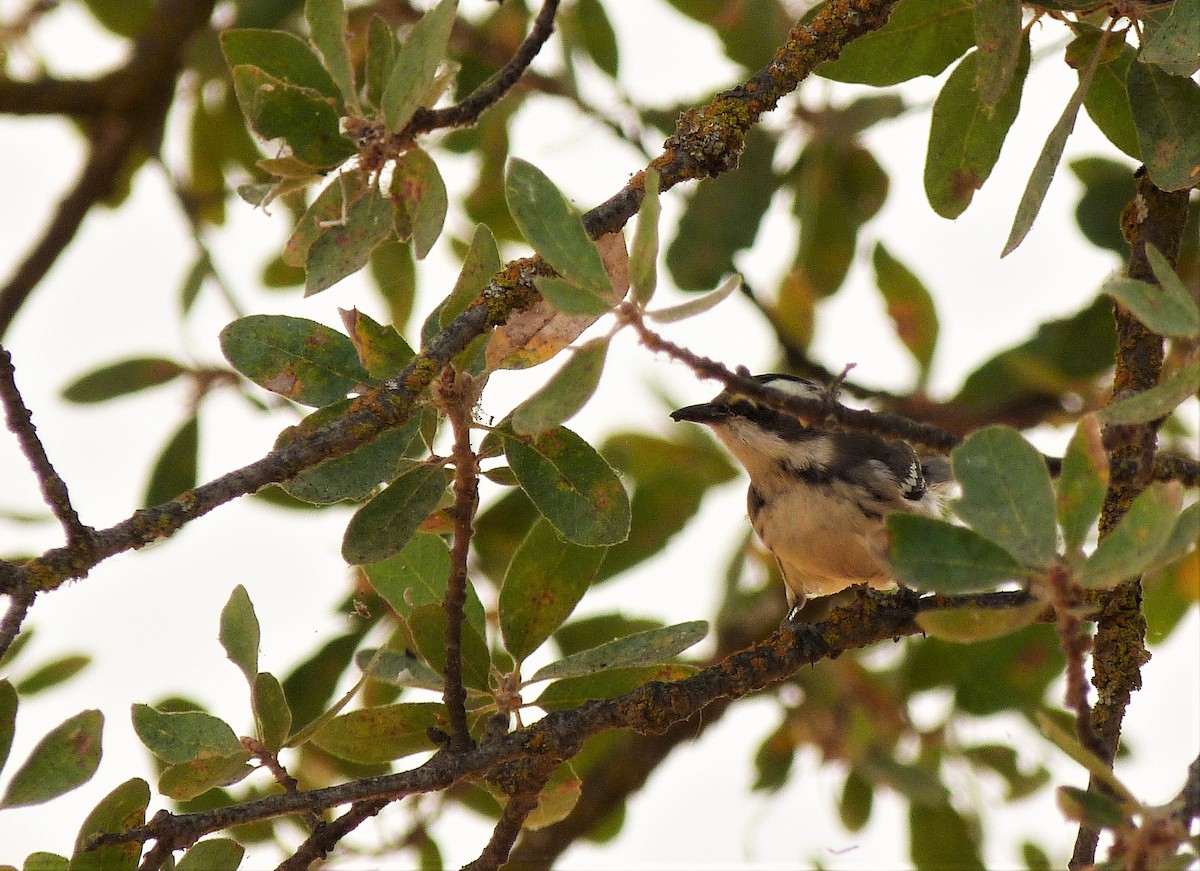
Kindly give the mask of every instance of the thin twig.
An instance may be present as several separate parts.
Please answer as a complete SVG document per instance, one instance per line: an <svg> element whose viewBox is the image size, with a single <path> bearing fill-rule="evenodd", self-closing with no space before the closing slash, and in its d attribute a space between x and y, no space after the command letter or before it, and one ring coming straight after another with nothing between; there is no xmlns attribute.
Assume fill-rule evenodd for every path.
<svg viewBox="0 0 1200 871"><path fill-rule="evenodd" d="M524 789L509 796L500 817L486 846L477 858L463 867L462 871L495 871L508 860L514 844L527 818L538 807L540 791L548 779L555 766L550 765L545 775L531 783Z"/></svg>
<svg viewBox="0 0 1200 871"><path fill-rule="evenodd" d="M2 620L0 620L0 657L7 653L20 630L22 624L35 599L36 593L29 587L23 587L10 594L9 605Z"/></svg>
<svg viewBox="0 0 1200 871"><path fill-rule="evenodd" d="M312 864L325 858L342 839L366 820L377 814L390 802L386 800L357 802L344 814L331 822L321 824L292 855L278 866L276 871L306 871Z"/></svg>

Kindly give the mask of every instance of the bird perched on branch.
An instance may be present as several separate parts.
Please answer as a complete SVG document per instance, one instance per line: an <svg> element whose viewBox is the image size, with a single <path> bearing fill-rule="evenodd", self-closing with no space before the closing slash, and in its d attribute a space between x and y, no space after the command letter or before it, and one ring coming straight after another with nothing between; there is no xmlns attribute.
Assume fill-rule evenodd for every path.
<svg viewBox="0 0 1200 871"><path fill-rule="evenodd" d="M745 468L750 477L747 504L752 527L777 560L785 582L792 614L810 597L831 595L855 584L865 583L877 589L894 584L881 555L885 546L883 519L895 511L936 514L953 481L948 460L941 457L920 457L908 443L861 432L828 429L801 423L796 417L767 406L735 390L725 390L709 402L677 409L671 416L674 420L705 424ZM760 385L787 395L835 402L835 388L781 373L752 376Z"/></svg>

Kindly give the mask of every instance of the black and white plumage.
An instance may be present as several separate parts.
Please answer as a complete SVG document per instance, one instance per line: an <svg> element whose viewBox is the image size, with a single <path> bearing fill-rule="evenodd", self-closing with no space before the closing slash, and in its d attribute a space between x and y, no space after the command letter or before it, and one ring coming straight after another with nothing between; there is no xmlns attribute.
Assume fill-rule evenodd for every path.
<svg viewBox="0 0 1200 871"><path fill-rule="evenodd" d="M894 584L879 555L884 517L896 511L935 514L952 482L949 463L941 457L919 457L909 444L865 433L829 430L802 424L796 418L756 402L742 394L727 389L709 402L678 409L671 418L705 424L742 464L750 478L747 505L752 527L777 560L786 584L789 605L796 609L809 597L830 595L859 582L878 588ZM764 386L792 396L829 398L827 387L790 375L766 374L753 377Z"/></svg>

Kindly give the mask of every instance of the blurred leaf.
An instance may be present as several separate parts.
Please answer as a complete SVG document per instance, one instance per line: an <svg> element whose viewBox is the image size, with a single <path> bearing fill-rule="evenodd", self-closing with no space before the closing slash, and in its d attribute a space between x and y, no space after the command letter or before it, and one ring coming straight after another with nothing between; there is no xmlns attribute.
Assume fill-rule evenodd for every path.
<svg viewBox="0 0 1200 871"><path fill-rule="evenodd" d="M398 50L398 42L390 25L377 13L373 13L368 28L366 57L364 67L364 75L367 100L374 106L380 105L381 98Z"/></svg>
<svg viewBox="0 0 1200 871"><path fill-rule="evenodd" d="M1066 818L1090 824L1102 828L1118 828L1127 822L1129 816L1122 812L1119 803L1110 796L1101 793L1069 786L1059 786L1056 792L1058 806Z"/></svg>
<svg viewBox="0 0 1200 871"><path fill-rule="evenodd" d="M127 38L133 38L143 31L150 20L155 5L154 0L84 0L84 4L97 21L114 34Z"/></svg>
<svg viewBox="0 0 1200 871"><path fill-rule="evenodd" d="M104 401L170 382L187 371L184 367L173 361L162 358L145 357L128 359L96 369L78 378L62 390L62 397L68 401L78 403L91 403Z"/></svg>
<svg viewBox="0 0 1200 871"><path fill-rule="evenodd" d="M36 851L26 856L21 871L69 871L70 861L65 857L52 853L41 851ZM7 866L12 869L15 866Z"/></svg>
<svg viewBox="0 0 1200 871"><path fill-rule="evenodd" d="M488 284L490 280L502 267L496 240L487 226L482 224L476 226L470 245L463 259L463 264L453 289L440 310L439 323L443 327L464 311Z"/></svg>
<svg viewBox="0 0 1200 871"><path fill-rule="evenodd" d="M950 594L977 592L993 589L1002 582L1022 579L1028 572L1007 550L972 529L954 525L938 519L921 515L896 512L887 518L887 528L890 534L889 564L897 580L914 589Z"/></svg>
<svg viewBox="0 0 1200 871"><path fill-rule="evenodd" d="M1063 461L1056 494L1056 512L1063 535L1065 552L1069 558L1078 553L1092 526L1100 514L1108 485L1110 469L1107 454L1102 443L1098 420L1094 415L1087 415L1080 422L1068 445Z"/></svg>
<svg viewBox="0 0 1200 871"><path fill-rule="evenodd" d="M177 861L174 871L235 871L239 868L246 849L236 841L226 838L209 838L197 843L185 852Z"/></svg>
<svg viewBox="0 0 1200 871"><path fill-rule="evenodd" d="M1200 310L1180 282L1177 286L1166 284L1159 286L1131 278L1118 276L1108 279L1101 288L1103 292L1113 297L1129 309L1149 330L1168 336L1187 338L1200 335Z"/></svg>
<svg viewBox="0 0 1200 871"><path fill-rule="evenodd" d="M1200 393L1200 361L1194 361L1166 378L1156 387L1127 397L1097 412L1097 416L1104 422L1110 424L1128 424L1148 422L1170 414L1186 400Z"/></svg>
<svg viewBox="0 0 1200 871"><path fill-rule="evenodd" d="M649 320L659 323L672 323L699 315L713 308L742 287L741 275L733 274L726 277L716 289L700 297L673 306L647 311L646 316Z"/></svg>
<svg viewBox="0 0 1200 871"><path fill-rule="evenodd" d="M225 29L220 35L221 46L230 70L245 65L257 68L273 77L291 85L316 91L323 96L334 100L340 112L342 96L336 83L306 42L295 35L281 30L266 30L247 27Z"/></svg>
<svg viewBox="0 0 1200 871"><path fill-rule="evenodd" d="M591 547L618 543L628 537L630 522L630 508L627 494L614 471L587 442L565 427L558 427L531 437L505 439L504 447L509 464L523 489L543 516L569 541Z"/></svg>
<svg viewBox="0 0 1200 871"><path fill-rule="evenodd" d="M391 650L366 649L356 653L355 660L360 669L372 679L402 687L416 687L441 692L444 687L444 681L441 675L411 653Z"/></svg>
<svg viewBox="0 0 1200 871"><path fill-rule="evenodd" d="M321 230L308 249L306 261L306 277L305 296L310 296L327 289L366 265L375 247L387 239L393 230L390 206L376 187L371 186L347 208L344 221L333 222Z"/></svg>
<svg viewBox="0 0 1200 871"><path fill-rule="evenodd" d="M580 42L595 65L613 79L617 78L619 67L619 51L615 33L602 4L597 0L578 0L574 7L571 21L577 31Z"/></svg>
<svg viewBox="0 0 1200 871"><path fill-rule="evenodd" d="M292 718L282 686L275 676L267 672L261 672L254 678L252 693L252 703L258 736L267 749L274 752L282 748L289 734Z"/></svg>
<svg viewBox="0 0 1200 871"><path fill-rule="evenodd" d="M838 812L841 823L849 832L858 832L868 823L872 811L874 790L872 784L852 769L848 772L838 804Z"/></svg>
<svg viewBox="0 0 1200 871"><path fill-rule="evenodd" d="M403 472L382 491L359 509L349 522L342 542L342 554L348 563L356 565L378 562L402 551L417 528L436 507L446 489L448 480L446 471L442 467L426 464L419 464Z"/></svg>
<svg viewBox="0 0 1200 871"><path fill-rule="evenodd" d="M10 753L15 730L15 719L19 704L17 694L11 683L5 679L0 679L0 772L2 772Z"/></svg>
<svg viewBox="0 0 1200 871"><path fill-rule="evenodd" d="M177 801L188 801L215 787L231 785L245 778L255 770L247 764L252 755L249 751L243 750L226 755L205 756L170 766L159 777L158 790L162 795Z"/></svg>
<svg viewBox="0 0 1200 871"><path fill-rule="evenodd" d="M342 675L350 664L363 635L368 627L363 623L357 630L335 637L324 645L315 653L295 668L282 682L288 706L292 713L294 722L305 728L323 712L332 697Z"/></svg>
<svg viewBox="0 0 1200 871"><path fill-rule="evenodd" d="M139 739L155 756L170 764L178 764L200 759L228 756L244 750L234 730L224 721L202 711L162 712L148 705L135 703L131 709L132 724Z"/></svg>
<svg viewBox="0 0 1200 871"><path fill-rule="evenodd" d="M800 237L793 270L801 274L818 297L828 296L840 287L855 256L859 229L880 210L886 198L889 182L886 172L871 153L857 143L827 135L818 129L818 134L803 150L788 178L795 191L793 210L800 222Z"/></svg>
<svg viewBox="0 0 1200 871"><path fill-rule="evenodd" d="M859 37L845 47L838 59L820 64L815 70L818 75L837 81L881 86L892 85L923 75L936 76L974 44L973 2L968 0L900 0L885 26Z"/></svg>
<svg viewBox="0 0 1200 871"><path fill-rule="evenodd" d="M657 260L659 248L659 237L658 224L661 212L659 193L660 176L657 170L651 167L644 174L644 194L639 209L630 256L630 276L634 299L639 307L644 307L652 297L657 285Z"/></svg>
<svg viewBox="0 0 1200 871"><path fill-rule="evenodd" d="M412 608L405 619L418 650L433 669L440 674L444 673L446 656L445 644L446 618L445 610L441 603L431 603ZM489 683L490 655L484 638L469 620L462 625L461 645L464 686L472 689L487 690Z"/></svg>
<svg viewBox="0 0 1200 871"><path fill-rule="evenodd" d="M219 639L226 652L227 658L240 669L252 688L257 675L260 638L260 627L253 605L244 586L239 584L233 590L220 615Z"/></svg>
<svg viewBox="0 0 1200 871"><path fill-rule="evenodd" d="M505 194L511 213L529 244L567 281L598 296L604 297L610 290L610 282L594 245L587 234L577 212L548 177L535 166L518 158L510 158L505 177Z"/></svg>
<svg viewBox="0 0 1200 871"><path fill-rule="evenodd" d="M1128 165L1104 158L1092 157L1069 161L1068 166L1085 187L1075 211L1076 220L1084 236L1095 245L1109 249L1125 260L1129 253L1129 245L1120 229L1120 214L1125 205L1133 199L1135 193L1132 170Z"/></svg>
<svg viewBox="0 0 1200 871"><path fill-rule="evenodd" d="M27 625L25 629L19 632L6 651L0 655L0 668L8 668L16 660L18 656L34 636L34 630Z"/></svg>
<svg viewBox="0 0 1200 871"><path fill-rule="evenodd" d="M1084 106L1089 116L1109 141L1128 156L1140 162L1141 154L1127 86L1127 76L1130 65L1137 55L1133 47L1120 41L1116 46L1121 50L1111 57L1102 57L1084 99ZM1100 34L1099 30L1088 30L1068 47L1068 53L1075 47L1090 49Z"/></svg>
<svg viewBox="0 0 1200 871"><path fill-rule="evenodd" d="M1168 17L1143 46L1140 62L1159 65L1166 73L1178 76L1190 76L1195 73L1200 62L1200 4L1193 0L1178 0L1171 4Z"/></svg>
<svg viewBox="0 0 1200 871"><path fill-rule="evenodd" d="M973 4L974 31L979 48L975 87L984 106L995 107L1008 91L1018 66L1018 58L1022 51L1022 16L1020 0L982 0Z"/></svg>
<svg viewBox="0 0 1200 871"><path fill-rule="evenodd" d="M1014 45L1020 52L1013 57L1014 68L1008 75L1007 86L990 100L979 86L980 77L987 75L981 66L981 59L988 56L981 50L969 53L948 77L934 104L924 174L925 193L935 212L946 218L955 218L967 209L974 195L991 174L1019 108L1030 59L1029 42L1027 38ZM1007 2L975 4L977 10L983 6L1001 5L1008 6ZM1019 4L1013 3L1017 10L1019 23Z"/></svg>
<svg viewBox="0 0 1200 871"><path fill-rule="evenodd" d="M1170 75L1154 64L1135 62L1130 64L1126 81L1139 145L1149 174L1156 186L1166 191L1184 190L1197 184L1196 166L1200 166L1200 84L1187 77Z"/></svg>
<svg viewBox="0 0 1200 871"><path fill-rule="evenodd" d="M344 501L358 502L373 494L380 483L390 481L411 467L411 461L404 458L416 435L420 419L415 415L403 425L390 430L344 455L321 463L280 484L289 495L309 503L321 505ZM300 438L306 437L340 418L350 410L353 400L343 400L316 410L294 426L285 428L276 439L275 448L280 448Z"/></svg>
<svg viewBox="0 0 1200 871"><path fill-rule="evenodd" d="M589 587L605 555L605 548L584 547L562 540L549 523L543 519L536 522L515 553L506 573L498 597L499 620L505 648L519 663L540 646L565 621Z"/></svg>
<svg viewBox="0 0 1200 871"><path fill-rule="evenodd" d="M1158 554L1169 539L1175 524L1176 510L1165 486L1160 482L1154 482L1136 498L1126 513L1108 535L1100 539L1097 549L1082 566L1079 580L1081 585L1088 589L1110 588L1139 574L1153 564Z"/></svg>
<svg viewBox="0 0 1200 871"><path fill-rule="evenodd" d="M197 482L198 442L199 432L197 415L193 414L183 422L164 447L151 472L143 502L144 507L160 505L195 487Z"/></svg>
<svg viewBox="0 0 1200 871"><path fill-rule="evenodd" d="M682 13L712 27L721 41L729 58L749 69L758 69L770 61L775 47L786 40L791 18L787 9L776 0L744 0L735 4L709 0L670 0L671 4Z"/></svg>
<svg viewBox="0 0 1200 871"><path fill-rule="evenodd" d="M137 868L144 844L136 841L91 850L85 850L84 845L91 838L102 833L119 833L143 825L150 798L149 784L139 778L133 778L116 787L97 804L88 815L78 831L70 864L71 871L132 871Z"/></svg>
<svg viewBox="0 0 1200 871"><path fill-rule="evenodd" d="M445 597L451 568L449 550L445 541L437 535L417 532L399 553L384 560L363 566L363 570L372 586L402 619L407 619L413 608L428 604L440 604ZM482 637L487 632L484 608L473 585L468 583L465 613L468 620Z"/></svg>
<svg viewBox="0 0 1200 871"><path fill-rule="evenodd" d="M915 620L927 636L959 644L970 644L1002 637L1031 624L1046 607L1041 602L1033 601L1016 608L1003 609L969 608L929 611L918 613Z"/></svg>
<svg viewBox="0 0 1200 871"><path fill-rule="evenodd" d="M447 212L448 204L446 187L437 166L427 152L414 146L394 161L389 190L389 194L393 208L393 224L398 237L403 241L412 238L416 260L424 259L441 233Z"/></svg>
<svg viewBox="0 0 1200 871"><path fill-rule="evenodd" d="M386 382L400 375L414 355L413 350L393 326L380 324L364 313L355 308L349 310L339 309L339 314L361 362L371 378L378 383Z"/></svg>
<svg viewBox="0 0 1200 871"><path fill-rule="evenodd" d="M310 37L337 86L347 106L354 110L359 104L354 74L346 40L347 18L343 0L305 0L304 13L310 32Z"/></svg>
<svg viewBox="0 0 1200 871"><path fill-rule="evenodd" d="M951 454L954 475L962 489L962 496L952 506L955 513L981 534L1002 547L1026 566L1043 567L1054 557L1056 544L1054 497L1049 474L1039 453L1013 429L999 426L991 426L973 433Z"/></svg>
<svg viewBox="0 0 1200 871"><path fill-rule="evenodd" d="M16 690L22 695L32 695L58 685L68 680L91 663L91 657L86 655L67 655L55 659L37 669L17 683ZM0 767L2 767L3 752L0 752ZM0 748L4 744L0 740Z"/></svg>
<svg viewBox="0 0 1200 871"><path fill-rule="evenodd" d="M1043 850L1035 844L1026 840L1022 845L1022 856L1028 871L1054 871L1055 866Z"/></svg>
<svg viewBox="0 0 1200 871"><path fill-rule="evenodd" d="M374 247L368 262L368 271L377 292L386 306L394 328L403 331L411 315L416 289L416 276L411 247L394 239L387 239Z"/></svg>
<svg viewBox="0 0 1200 871"><path fill-rule="evenodd" d="M1200 544L1200 503L1192 503L1179 514L1172 526L1171 533L1156 555L1151 565L1154 568L1162 567L1183 557L1190 550L1194 551Z"/></svg>
<svg viewBox="0 0 1200 871"><path fill-rule="evenodd" d="M608 339L600 337L574 350L570 358L547 383L517 406L512 415L513 428L517 434L526 435L551 429L570 419L586 404L598 386L608 347Z"/></svg>
<svg viewBox="0 0 1200 871"><path fill-rule="evenodd" d="M342 759L363 764L386 762L434 748L426 733L429 728L447 728L444 706L438 703L404 703L357 710L337 717L314 735L312 741L316 746Z"/></svg>
<svg viewBox="0 0 1200 871"><path fill-rule="evenodd" d="M606 300L572 283L560 278L547 276L539 276L534 279L534 284L541 296L555 311L565 315L581 315L595 317L608 313L612 307Z"/></svg>
<svg viewBox="0 0 1200 871"><path fill-rule="evenodd" d="M576 773L569 762L563 762L555 770L547 783L539 793L537 806L529 815L524 824L525 828L534 831L544 828L562 820L574 809L582 793L582 781Z"/></svg>
<svg viewBox="0 0 1200 871"><path fill-rule="evenodd" d="M292 85L254 66L240 65L233 68L233 81L237 99L251 127L265 140L283 139L297 158L316 168L333 168L357 153L354 144L341 135L337 111L322 94L315 90Z"/></svg>
<svg viewBox="0 0 1200 871"><path fill-rule="evenodd" d="M927 382L938 335L938 320L931 295L918 277L885 249L881 243L877 243L873 253L873 263L877 283L898 336L914 357L920 368L919 384Z"/></svg>
<svg viewBox="0 0 1200 871"><path fill-rule="evenodd" d="M388 133L398 133L408 124L416 110L420 108L434 82L439 64L445 59L451 30L456 14L457 0L441 0L413 26L397 54L380 98L380 106Z"/></svg>
<svg viewBox="0 0 1200 871"><path fill-rule="evenodd" d="M580 677L611 669L666 664L678 654L702 640L707 635L708 625L706 621L691 621L627 636L563 658L538 670L526 683L532 683L544 680Z"/></svg>
<svg viewBox="0 0 1200 871"><path fill-rule="evenodd" d="M976 826L969 824L961 813L948 804L934 805L909 804L910 855L917 871L985 871L986 867L980 855L979 837Z"/></svg>
<svg viewBox="0 0 1200 871"><path fill-rule="evenodd" d="M674 681L683 679L697 673L699 669L695 666L683 664L665 664L635 667L616 666L601 672L563 678L548 685L533 703L547 712L571 709L589 700L615 697L634 690L651 681Z"/></svg>
<svg viewBox="0 0 1200 871"><path fill-rule="evenodd" d="M1040 764L1030 773L1023 772L1018 764L1018 753L1013 747L1002 744L986 744L963 748L963 756L977 766L985 767L995 772L1003 778L1008 786L1007 801L1015 801L1030 795L1050 781L1050 772Z"/></svg>
<svg viewBox="0 0 1200 871"><path fill-rule="evenodd" d="M1038 711L1035 716L1036 722L1050 741L1088 771L1098 781L1104 783L1118 800L1134 806L1139 804L1129 791L1114 774L1110 767L1093 752L1082 745L1076 736L1053 719L1047 711Z"/></svg>
<svg viewBox="0 0 1200 871"><path fill-rule="evenodd" d="M727 274L735 271L733 255L753 245L760 223L780 182L771 167L777 140L756 126L746 136L745 147L738 160L738 171L705 180L689 196L675 236L666 251L666 266L681 290L706 290L715 286Z"/></svg>
<svg viewBox="0 0 1200 871"><path fill-rule="evenodd" d="M346 335L314 321L282 315L252 315L232 322L221 331L220 340L223 353L235 369L260 386L294 401L313 406L325 406L340 400L370 377L359 361L353 343Z"/></svg>
<svg viewBox="0 0 1200 871"><path fill-rule="evenodd" d="M90 780L100 763L103 714L97 710L85 710L69 718L42 737L24 762L12 776L0 804L0 808L18 807L44 803L76 788Z"/></svg>

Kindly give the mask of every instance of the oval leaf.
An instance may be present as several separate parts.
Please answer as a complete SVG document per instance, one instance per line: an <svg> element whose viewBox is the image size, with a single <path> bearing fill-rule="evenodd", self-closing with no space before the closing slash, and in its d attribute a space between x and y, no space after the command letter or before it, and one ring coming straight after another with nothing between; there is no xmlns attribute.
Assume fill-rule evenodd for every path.
<svg viewBox="0 0 1200 871"><path fill-rule="evenodd" d="M439 64L444 60L457 7L457 0L441 0L438 4L421 18L412 28L393 62L380 99L380 106L387 130L393 133L399 132L408 124L416 110L421 107L435 80Z"/></svg>
<svg viewBox="0 0 1200 871"><path fill-rule="evenodd" d="M124 843L93 850L85 850L84 846L92 837L104 833L120 833L144 824L150 797L149 785L141 778L133 778L120 785L102 799L88 815L79 830L70 864L71 871L133 871L137 866L144 845L139 842Z"/></svg>
<svg viewBox="0 0 1200 871"><path fill-rule="evenodd" d="M277 751L284 746L291 727L292 717L282 686L275 676L265 671L257 675L253 683L252 704L258 736L268 750Z"/></svg>
<svg viewBox="0 0 1200 871"><path fill-rule="evenodd" d="M952 506L954 512L982 535L1004 548L1025 565L1039 567L1046 565L1055 554L1056 540L1054 497L1049 474L1039 453L1014 430L999 426L991 426L972 434L951 454L954 474L964 493Z"/></svg>
<svg viewBox="0 0 1200 871"><path fill-rule="evenodd" d="M887 251L881 243L877 243L873 253L873 263L877 284L898 336L916 360L920 369L920 382L924 383L927 379L938 335L938 320L931 295L919 278Z"/></svg>
<svg viewBox="0 0 1200 871"><path fill-rule="evenodd" d="M440 467L424 464L420 464L403 473L355 514L347 527L342 546L342 555L349 564L362 564L378 562L402 551L421 523L435 509L447 487L447 472Z"/></svg>
<svg viewBox="0 0 1200 871"><path fill-rule="evenodd" d="M512 420L514 431L519 434L530 434L554 428L574 416L589 400L598 386L608 347L607 337L592 341L575 350L571 357L545 385L513 410Z"/></svg>
<svg viewBox="0 0 1200 871"><path fill-rule="evenodd" d="M436 703L406 703L380 706L354 711L335 718L313 736L312 743L339 758L361 764L375 764L389 762L417 752L432 749L433 745L426 733L430 728L445 728L447 724L444 706Z"/></svg>
<svg viewBox="0 0 1200 871"><path fill-rule="evenodd" d="M223 720L201 711L163 712L145 704L133 704L131 711L133 727L140 740L155 756L173 765L201 759L225 756L238 753L243 748L232 728Z"/></svg>
<svg viewBox="0 0 1200 871"><path fill-rule="evenodd" d="M1200 84L1185 76L1170 75L1155 65L1135 61L1129 65L1126 82L1140 149L1150 176L1156 186L1167 191L1187 189L1196 185L1200 166Z"/></svg>
<svg viewBox="0 0 1200 871"><path fill-rule="evenodd" d="M525 439L513 437L505 440L505 452L510 466L520 485L543 516L569 541L585 546L614 545L629 536L630 508L628 497L615 472L584 439L562 426Z"/></svg>
<svg viewBox="0 0 1200 871"><path fill-rule="evenodd" d="M313 295L332 286L347 276L362 269L368 262L372 251L391 235L393 229L391 210L377 187L371 186L345 210L344 220L340 219L321 229L307 250L305 296Z"/></svg>
<svg viewBox="0 0 1200 871"><path fill-rule="evenodd" d="M99 710L86 710L66 720L42 738L19 769L14 773L0 802L0 808L40 804L72 790L87 782L94 774L100 762L103 715Z"/></svg>
<svg viewBox="0 0 1200 871"><path fill-rule="evenodd" d="M193 415L184 422L167 443L152 469L144 500L146 507L162 504L195 487L197 480L198 442L199 433L197 416Z"/></svg>
<svg viewBox="0 0 1200 871"><path fill-rule="evenodd" d="M660 323L670 323L682 320L702 313L714 307L736 291L741 288L741 275L734 274L729 276L713 291L698 298L673 306L646 312L646 317L653 321Z"/></svg>
<svg viewBox="0 0 1200 871"><path fill-rule="evenodd" d="M1087 415L1081 421L1070 441L1064 456L1056 493L1056 509L1059 523L1063 533L1065 551L1068 557L1075 557L1101 511L1110 473L1108 458L1103 445L1098 421L1094 415Z"/></svg>
<svg viewBox="0 0 1200 871"><path fill-rule="evenodd" d="M1033 601L1021 607L1006 609L969 608L920 612L914 619L926 635L953 643L970 644L1002 637L1031 624L1046 607L1042 602Z"/></svg>
<svg viewBox="0 0 1200 871"><path fill-rule="evenodd" d="M1159 286L1128 277L1109 278L1100 289L1118 301L1132 312L1150 330L1162 335L1185 338L1200 335L1200 311L1185 290L1180 293L1166 285Z"/></svg>
<svg viewBox="0 0 1200 871"><path fill-rule="evenodd" d="M1100 540L1096 550L1083 565L1079 582L1086 588L1110 588L1139 574L1154 563L1157 556L1169 539L1176 524L1176 510L1165 486L1160 482L1155 482L1135 499L1127 512L1109 534Z"/></svg>
<svg viewBox="0 0 1200 871"><path fill-rule="evenodd" d="M416 647L432 669L439 674L444 673L446 656L445 644L446 622L446 613L442 603L430 603L413 608L405 619ZM468 688L486 690L489 684L490 654L484 637L469 620L462 625L461 644L463 682Z"/></svg>
<svg viewBox="0 0 1200 871"><path fill-rule="evenodd" d="M170 360L161 358L146 357L128 359L100 368L80 377L62 390L63 399L77 403L91 403L104 401L167 383L185 372L185 368Z"/></svg>
<svg viewBox="0 0 1200 871"><path fill-rule="evenodd" d="M15 720L18 707L18 696L12 684L7 680L0 680L0 771L2 771L10 753L15 730Z"/></svg>
<svg viewBox="0 0 1200 871"><path fill-rule="evenodd" d="M252 686L258 673L258 661L260 637L260 627L253 605L244 586L239 584L232 592L220 615L219 639L226 652L227 657L240 669L248 682Z"/></svg>
<svg viewBox="0 0 1200 871"><path fill-rule="evenodd" d="M644 194L639 210L630 256L629 273L634 298L639 306L644 306L651 299L657 284L657 261L659 246L658 224L661 211L659 196L659 186L660 176L656 169L650 168L644 174Z"/></svg>
<svg viewBox="0 0 1200 871"><path fill-rule="evenodd" d="M289 84L314 90L326 97L341 101L341 95L338 86L308 45L299 37L285 31L248 28L231 28L220 32L220 42L230 70L246 64L255 67Z"/></svg>
<svg viewBox="0 0 1200 871"><path fill-rule="evenodd" d="M897 580L914 589L949 594L980 592L993 589L1002 582L1022 579L1027 571L1009 552L973 530L929 517L898 512L887 517L887 527L890 534L889 563Z"/></svg>
<svg viewBox="0 0 1200 871"><path fill-rule="evenodd" d="M158 790L162 795L177 801L188 801L216 787L226 786L239 782L255 770L247 764L252 754L244 750L224 756L205 756L167 768L159 778Z"/></svg>
<svg viewBox="0 0 1200 871"><path fill-rule="evenodd" d="M325 96L313 89L294 86L254 66L242 65L233 68L233 83L238 102L250 125L259 136L268 141L282 138L296 158L317 169L335 167L357 153L356 146L341 134L338 113Z"/></svg>
<svg viewBox="0 0 1200 871"><path fill-rule="evenodd" d="M562 679L548 685L534 703L548 712L574 708L587 701L615 697L634 690L651 681L677 681L696 674L701 669L692 665L673 663L670 664L612 669L596 673Z"/></svg>
<svg viewBox="0 0 1200 871"><path fill-rule="evenodd" d="M708 623L704 621L691 621L666 627L633 634L563 658L538 670L526 683L588 675L617 668L665 664L678 654L702 640L708 632Z"/></svg>
<svg viewBox="0 0 1200 871"><path fill-rule="evenodd" d="M399 239L405 240L411 237L416 259L423 259L441 234L448 208L447 190L436 164L424 150L414 147L400 156L394 163L389 192L393 208L393 224Z"/></svg>
<svg viewBox="0 0 1200 871"><path fill-rule="evenodd" d="M410 686L442 692L444 688L444 679L424 662L411 653L384 649L364 649L355 655L355 663L370 679L398 686Z"/></svg>
<svg viewBox="0 0 1200 871"><path fill-rule="evenodd" d="M1170 414L1182 403L1200 392L1200 361L1194 361L1170 376L1155 387L1125 398L1098 412L1098 417L1107 424L1131 424L1148 422Z"/></svg>
<svg viewBox="0 0 1200 871"><path fill-rule="evenodd" d="M223 353L236 370L264 388L305 405L324 406L342 399L369 377L361 365L351 340L340 332L311 320L279 315L252 315L232 322L221 331L220 340Z"/></svg>
<svg viewBox="0 0 1200 871"><path fill-rule="evenodd" d="M223 838L210 838L196 844L180 857L175 867L175 871L237 871L246 850L234 840Z"/></svg>
<svg viewBox="0 0 1200 871"><path fill-rule="evenodd" d="M347 105L357 108L358 99L354 73L346 40L347 18L343 0L306 0L304 8L305 18L309 26L311 39L321 56L325 68L329 71Z"/></svg>

